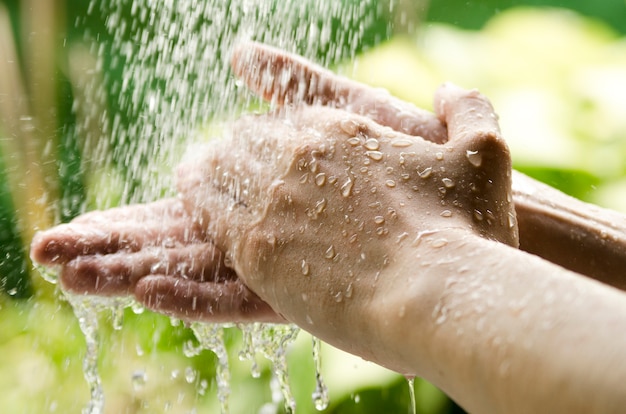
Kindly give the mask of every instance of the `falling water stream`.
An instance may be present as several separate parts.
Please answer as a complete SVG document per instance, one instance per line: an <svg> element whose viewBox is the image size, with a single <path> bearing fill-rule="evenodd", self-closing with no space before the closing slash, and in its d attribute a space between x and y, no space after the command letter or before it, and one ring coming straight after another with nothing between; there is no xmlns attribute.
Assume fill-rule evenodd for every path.
<svg viewBox="0 0 626 414"><path fill-rule="evenodd" d="M91 208L106 208L116 204L150 201L172 193L171 167L177 164L183 149L194 140L206 139L207 131L220 120L232 119L248 108L258 108L258 100L247 92L231 74L228 56L234 45L241 40L255 40L295 52L328 67L353 58L361 47L381 41L391 33L390 25L381 34L373 29L381 21L390 22L401 0L378 1L318 0L187 0L121 0L103 1L91 0L88 15L106 16L105 33L88 33L89 55L95 56L95 76L85 78L81 87L85 96L91 96L89 107L77 108L79 134L84 137L83 162L105 167L103 177L92 175ZM272 405L284 404L286 412L295 412L295 402L290 389L287 372L286 349L297 337L298 328L290 325L242 325L243 343L239 358L252 361L251 376L260 376L256 358L259 353L273 364ZM111 303L83 297L69 296L87 344L83 370L91 392L91 399L84 414L103 413L104 396L98 370L98 312L105 308L112 308L114 328L121 328L123 310L130 302ZM203 350L211 350L217 357L216 378L218 399L222 412L227 412L230 389L229 361L224 340L224 329L229 326L194 323L191 327L199 343L184 347L185 356L196 355ZM321 411L328 406L328 392L321 377L320 340L312 339L316 384L312 397L315 407ZM84 58L84 50L73 50L71 56ZM108 76L121 71L121 76ZM105 188L121 189L116 192Z"/></svg>

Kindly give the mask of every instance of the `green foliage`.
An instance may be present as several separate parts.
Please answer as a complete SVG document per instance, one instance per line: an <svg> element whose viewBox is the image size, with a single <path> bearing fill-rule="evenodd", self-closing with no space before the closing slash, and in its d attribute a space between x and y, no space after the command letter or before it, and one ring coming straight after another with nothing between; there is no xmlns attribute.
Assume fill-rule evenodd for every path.
<svg viewBox="0 0 626 414"><path fill-rule="evenodd" d="M477 1L457 0L431 0L427 16L428 21L453 24L457 27L476 30L480 29L495 15L510 8L524 6L562 8L572 10L586 16L601 20L609 25L622 34L626 34L626 4L621 0L598 0L594 1L582 0L481 0Z"/></svg>
<svg viewBox="0 0 626 414"><path fill-rule="evenodd" d="M3 154L0 152L0 244L1 248L0 261L0 292L4 292L15 298L25 298L30 296L32 289L23 241L21 237L14 205L11 194L6 175Z"/></svg>

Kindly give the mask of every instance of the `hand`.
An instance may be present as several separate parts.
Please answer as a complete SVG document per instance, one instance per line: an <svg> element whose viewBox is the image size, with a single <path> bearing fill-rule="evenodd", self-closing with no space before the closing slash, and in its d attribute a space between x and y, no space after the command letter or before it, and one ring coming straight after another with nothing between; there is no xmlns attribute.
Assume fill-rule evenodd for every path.
<svg viewBox="0 0 626 414"><path fill-rule="evenodd" d="M209 319L214 322L253 321L279 322L284 321L241 282L233 271L224 265L222 253L207 239L205 234L185 211L180 200L172 198L144 205L135 205L84 214L71 222L37 234L32 242L31 255L35 262L58 268L60 281L65 290L77 294L108 296L120 296L135 295L138 301L159 312L187 320Z"/></svg>
<svg viewBox="0 0 626 414"><path fill-rule="evenodd" d="M384 364L382 360L368 353L378 335L367 327L389 287L390 276L406 265L407 255L417 252L424 255L460 240L469 244L475 238L488 238L513 246L517 245L515 218L510 195L510 160L507 148L500 136L491 105L480 94L447 85L438 92L436 101L448 126L448 141L440 144L398 132L380 125L366 117L338 109L318 106L286 107L270 115L244 118L237 122L232 135L217 143L210 143L204 152L195 149L179 170L178 189L190 215L196 218L245 283L284 317L330 343Z"/></svg>

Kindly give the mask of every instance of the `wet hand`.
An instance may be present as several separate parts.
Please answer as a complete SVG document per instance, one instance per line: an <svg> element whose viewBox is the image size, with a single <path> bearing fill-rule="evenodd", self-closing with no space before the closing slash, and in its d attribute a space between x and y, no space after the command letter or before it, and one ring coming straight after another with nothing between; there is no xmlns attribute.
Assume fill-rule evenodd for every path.
<svg viewBox="0 0 626 414"><path fill-rule="evenodd" d="M31 255L34 262L57 269L63 289L75 294L107 296L121 296L134 295L139 302L156 311L187 320L206 319L214 322L283 321L276 314L238 279L233 271L224 265L222 252L215 247L184 209L180 200L172 198L145 205L135 205L84 214L71 222L37 234L32 242Z"/></svg>
<svg viewBox="0 0 626 414"><path fill-rule="evenodd" d="M447 139L442 144L400 132L364 116L339 109L320 106L284 107L269 115L242 118L234 127L232 135L201 150L195 149L179 170L178 189L190 215L196 218L244 282L280 314L326 341L363 356L377 335L368 325L378 308L390 274L405 270L418 251L425 255L457 239L469 244L473 238L488 238L513 246L517 245L515 217L511 199L511 168L508 150L500 136L495 115L488 101L478 93L447 85L439 90L436 97L438 115L447 127Z"/></svg>

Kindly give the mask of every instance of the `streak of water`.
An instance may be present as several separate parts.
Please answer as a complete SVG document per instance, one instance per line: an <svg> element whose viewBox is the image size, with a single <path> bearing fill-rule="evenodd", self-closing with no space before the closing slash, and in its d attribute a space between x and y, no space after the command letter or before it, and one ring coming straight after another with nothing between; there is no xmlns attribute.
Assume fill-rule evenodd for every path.
<svg viewBox="0 0 626 414"><path fill-rule="evenodd" d="M319 411L325 410L328 406L329 402L328 390L322 379L321 370L322 363L320 351L321 351L321 342L318 338L312 337L313 358L315 367L316 384L316 388L312 396L316 409Z"/></svg>
<svg viewBox="0 0 626 414"><path fill-rule="evenodd" d="M83 362L83 373L90 391L90 400L88 404L82 411L83 414L100 414L104 412L104 395L101 380L98 369L99 341L98 332L98 316L97 312L99 307L93 298L66 294L65 297L71 305L78 320L80 328L85 338L86 346L86 350Z"/></svg>
<svg viewBox="0 0 626 414"><path fill-rule="evenodd" d="M224 341L224 329L227 325L193 323L191 327L200 344L200 348L212 351L218 359L216 368L217 394L220 405L221 412L224 414L228 413L228 398L230 394L230 373L228 355Z"/></svg>
<svg viewBox="0 0 626 414"><path fill-rule="evenodd" d="M410 401L409 414L416 414L417 412L416 400L415 391L415 377L411 376L407 376L406 378L408 387L409 389Z"/></svg>

